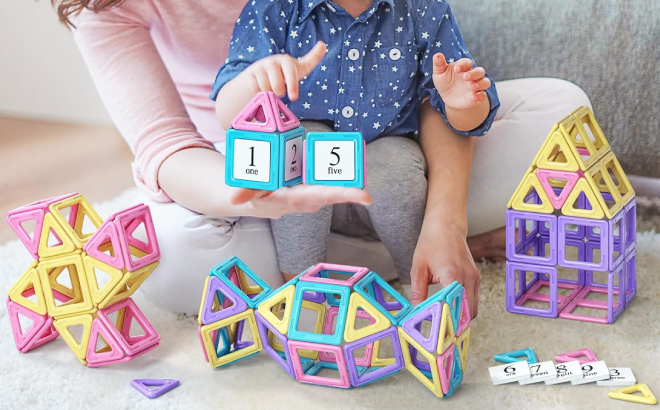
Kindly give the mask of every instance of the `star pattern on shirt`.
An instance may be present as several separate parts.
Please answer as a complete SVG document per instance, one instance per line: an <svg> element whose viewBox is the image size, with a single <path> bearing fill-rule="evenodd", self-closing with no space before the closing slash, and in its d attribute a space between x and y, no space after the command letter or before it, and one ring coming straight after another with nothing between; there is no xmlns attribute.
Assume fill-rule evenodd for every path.
<svg viewBox="0 0 660 410"><path fill-rule="evenodd" d="M295 101L283 100L297 116L309 120L324 120L333 123L335 131L360 131L368 142L382 135L416 134L419 127L419 110L423 99L429 98L432 105L442 113L444 108L431 80L433 54L443 52L449 64L465 57L470 58L448 4L441 0L410 2L395 0L396 6L391 8L388 1L377 2L356 19L338 11L331 2L296 0L251 0L237 21L230 45L229 56L218 75L214 89L231 79L252 62L279 53L299 58L307 54L318 40L326 43L326 54L321 63L299 82L301 99ZM493 121L486 121L482 127L467 135L483 135ZM498 97L490 93L491 102Z"/></svg>

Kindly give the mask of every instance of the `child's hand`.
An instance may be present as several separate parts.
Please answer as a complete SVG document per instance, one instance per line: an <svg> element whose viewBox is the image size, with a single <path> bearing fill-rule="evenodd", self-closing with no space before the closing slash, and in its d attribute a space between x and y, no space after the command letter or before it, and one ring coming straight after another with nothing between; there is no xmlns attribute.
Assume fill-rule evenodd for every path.
<svg viewBox="0 0 660 410"><path fill-rule="evenodd" d="M447 63L442 53L438 53L433 56L433 82L441 97L447 107L457 110L472 108L487 98L484 91L490 87L491 81L485 77L485 70L481 67L473 67L473 61L467 58L463 58L451 64Z"/></svg>
<svg viewBox="0 0 660 410"><path fill-rule="evenodd" d="M289 100L294 101L298 99L299 93L299 81L309 74L323 58L326 53L326 45L320 40L308 53L299 58L295 58L287 54L279 54L267 57L255 62L246 69L245 73L251 76L259 91L271 91L281 98L288 94Z"/></svg>

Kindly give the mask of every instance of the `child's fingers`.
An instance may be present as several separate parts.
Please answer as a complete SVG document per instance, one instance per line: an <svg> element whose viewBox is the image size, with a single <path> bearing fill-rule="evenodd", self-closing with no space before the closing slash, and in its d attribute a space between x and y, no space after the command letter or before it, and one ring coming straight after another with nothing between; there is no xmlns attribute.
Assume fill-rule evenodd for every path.
<svg viewBox="0 0 660 410"><path fill-rule="evenodd" d="M486 93L483 91L478 91L474 96L474 101L477 103L479 103L483 101L487 98Z"/></svg>
<svg viewBox="0 0 660 410"><path fill-rule="evenodd" d="M433 75L438 75L442 74L447 70L448 66L448 65L444 56L442 53L436 53L433 57Z"/></svg>
<svg viewBox="0 0 660 410"><path fill-rule="evenodd" d="M273 91L272 90L268 74L265 70L261 69L254 71L254 75L257 81L260 90L265 92L269 91Z"/></svg>
<svg viewBox="0 0 660 410"><path fill-rule="evenodd" d="M485 69L481 67L477 67L463 74L463 79L467 81L475 81L485 77Z"/></svg>
<svg viewBox="0 0 660 410"><path fill-rule="evenodd" d="M299 91L299 83L297 71L297 66L294 59L288 58L283 61L282 65L281 70L284 76L285 81L289 100L294 101L298 99Z"/></svg>
<svg viewBox="0 0 660 410"><path fill-rule="evenodd" d="M299 80L308 75L318 64L324 57L326 53L326 47L325 42L319 41L308 53L301 57L297 60L298 70L298 80Z"/></svg>
<svg viewBox="0 0 660 410"><path fill-rule="evenodd" d="M474 65L472 60L468 58L463 58L454 63L454 72L456 73L460 73L469 71L473 66Z"/></svg>
<svg viewBox="0 0 660 410"><path fill-rule="evenodd" d="M267 68L267 73L270 84L272 90L277 96L281 98L286 95L286 88L284 76L281 69L279 64L273 64Z"/></svg>
<svg viewBox="0 0 660 410"><path fill-rule="evenodd" d="M486 78L483 78L479 80L472 83L473 85L473 89L476 91L482 91L487 89L490 87L491 83L490 79Z"/></svg>

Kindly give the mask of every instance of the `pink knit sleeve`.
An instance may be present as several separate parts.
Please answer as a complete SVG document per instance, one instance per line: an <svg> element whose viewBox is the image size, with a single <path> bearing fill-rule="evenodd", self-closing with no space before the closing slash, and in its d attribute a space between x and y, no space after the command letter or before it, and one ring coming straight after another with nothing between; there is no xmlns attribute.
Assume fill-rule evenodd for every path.
<svg viewBox="0 0 660 410"><path fill-rule="evenodd" d="M212 143L199 135L159 54L150 33L149 25L140 10L123 7L116 7L97 14L85 9L75 20L74 36L108 112L134 154L133 171L136 184L156 201L167 202L171 200L158 184L158 173L161 165L167 157L180 150L192 147L214 148Z"/></svg>

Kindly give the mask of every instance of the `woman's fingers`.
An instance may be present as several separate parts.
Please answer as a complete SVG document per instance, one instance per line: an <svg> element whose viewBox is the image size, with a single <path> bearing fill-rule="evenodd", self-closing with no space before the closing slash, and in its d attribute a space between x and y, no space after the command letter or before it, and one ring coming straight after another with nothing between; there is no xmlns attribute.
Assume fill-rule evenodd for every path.
<svg viewBox="0 0 660 410"><path fill-rule="evenodd" d="M414 265L411 271L411 286L410 301L413 306L417 306L422 302L427 299L428 295L429 281L429 271L427 265L421 266Z"/></svg>
<svg viewBox="0 0 660 410"><path fill-rule="evenodd" d="M278 200L285 200L292 208L291 212L297 212L301 211L305 212L309 209L314 210L327 205L331 205L343 203L355 203L365 205L371 204L371 196L365 191L355 188L332 187L317 185L298 185L287 189L276 191Z"/></svg>
<svg viewBox="0 0 660 410"><path fill-rule="evenodd" d="M320 41L315 44L315 45L308 53L301 57L297 60L298 70L298 80L299 80L308 75L318 64L324 57L326 53L326 46L324 42Z"/></svg>
<svg viewBox="0 0 660 410"><path fill-rule="evenodd" d="M233 190L230 199L230 204L234 205L238 205L246 203L263 195L262 191L250 189L240 188Z"/></svg>

